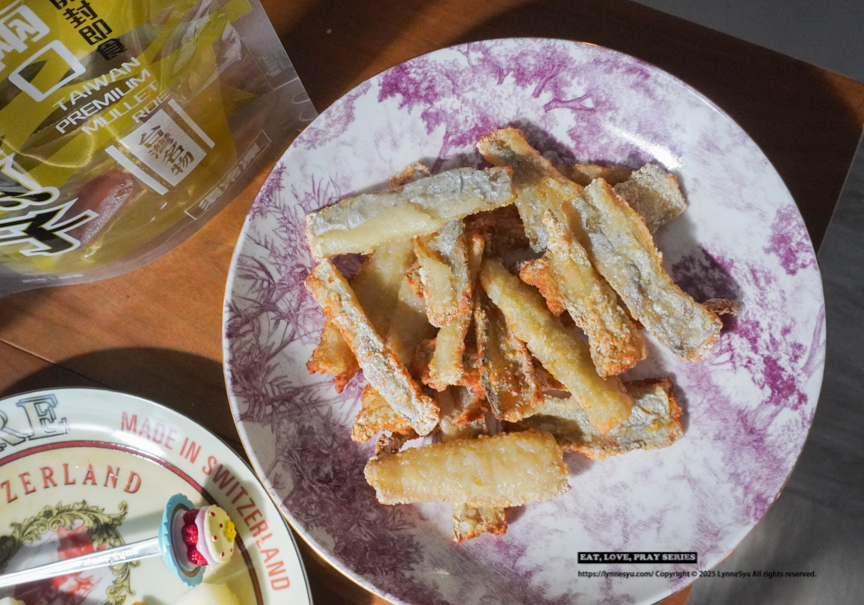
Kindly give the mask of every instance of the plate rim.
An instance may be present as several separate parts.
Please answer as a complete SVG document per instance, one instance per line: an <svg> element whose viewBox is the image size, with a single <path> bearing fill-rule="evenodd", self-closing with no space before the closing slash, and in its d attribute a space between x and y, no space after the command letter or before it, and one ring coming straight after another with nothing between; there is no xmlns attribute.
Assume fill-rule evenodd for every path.
<svg viewBox="0 0 864 605"><path fill-rule="evenodd" d="M231 462L238 463L249 472L249 478L259 483L278 516L283 522L292 547L292 553L298 562L303 576L306 597L308 605L314 605L306 566L294 535L294 526L287 519L282 508L274 499L269 488L261 481L258 473L249 461L244 460L227 441L213 431L184 414L165 405L142 396L105 387L47 387L39 389L31 389L0 397L0 405L24 397L45 393L50 394L59 392L84 394L88 392L97 392L137 401L147 407L155 407L161 413L178 418L204 433L227 450L234 458ZM0 462L10 455L18 455L40 445L36 444L19 450L11 450L5 453L0 452ZM150 456L171 464L172 462L153 452L145 452ZM113 440L105 443L121 445L124 443ZM258 570L262 578L266 577L266 570ZM199 486L203 491L204 485Z"/></svg>
<svg viewBox="0 0 864 605"><path fill-rule="evenodd" d="M794 209L796 220L805 227L807 251L816 262L815 269L819 284L818 301L822 308L821 329L824 336L826 326L824 286L822 282L816 249L798 204L776 167L761 147L739 123L709 97L685 81L652 63L631 54L590 42L563 38L526 36L528 37L502 37L471 41L444 47L416 55L393 65L367 78L344 93L316 117L308 126L325 119L343 99L368 83L378 80L385 74L401 66L428 57L477 45L520 42L537 43L555 43L577 47L589 47L620 57L649 69L653 78L658 77L683 89L707 108L735 127L758 152L776 176L783 193ZM246 216L234 250L226 284L222 323L223 370L228 397L237 430L254 470L275 502L275 488L266 476L264 467L260 464L244 422L239 419L240 412L229 368L232 358L227 328L228 309L235 289L239 262L244 245L248 240L254 213L266 184L303 138L307 130L297 136L274 165L264 182ZM289 524L314 552L348 578L374 594L400 604L409 605L413 603L376 586L320 544L290 511L277 504ZM763 518L783 491L800 461L802 452L811 431L824 380L826 341L824 337L820 342L814 341L813 347L822 360L811 379L815 382L811 416L789 472L769 505L757 520L744 530L728 552L717 559L708 569L713 568L734 551ZM652 604L691 585L697 578L693 577L683 584L635 602L646 605Z"/></svg>

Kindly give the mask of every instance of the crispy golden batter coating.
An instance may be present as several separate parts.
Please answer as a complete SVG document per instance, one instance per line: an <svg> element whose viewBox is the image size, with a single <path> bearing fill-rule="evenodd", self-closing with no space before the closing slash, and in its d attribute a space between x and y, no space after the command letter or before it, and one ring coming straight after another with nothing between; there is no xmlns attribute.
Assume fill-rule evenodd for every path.
<svg viewBox="0 0 864 605"><path fill-rule="evenodd" d="M390 185L392 189L397 190L403 187L407 184L432 175L429 168L420 162L415 162L410 164L396 175L390 179Z"/></svg>
<svg viewBox="0 0 864 605"><path fill-rule="evenodd" d="M437 327L445 327L456 318L470 313L471 299L471 283L468 266L468 245L463 223L460 219L449 223L432 235L414 239L414 249L419 265L419 270L429 321Z"/></svg>
<svg viewBox="0 0 864 605"><path fill-rule="evenodd" d="M409 182L399 189L348 198L306 215L306 236L312 255L316 260L340 254L357 253L369 253L387 241L404 240L433 233L449 222L480 211L493 209L512 203L513 193L509 169L494 168L489 170L457 169Z"/></svg>
<svg viewBox="0 0 864 605"><path fill-rule="evenodd" d="M477 507L510 507L560 496L570 488L567 482L569 470L563 460L561 449L549 433L527 431L431 444L409 449L392 455L372 458L366 465L365 474L367 482L375 489L378 500L383 504L397 504L432 501L445 501Z"/></svg>
<svg viewBox="0 0 864 605"><path fill-rule="evenodd" d="M558 278L552 273L548 260L545 256L524 262L519 265L519 276L522 281L537 288L546 302L548 308L556 317L560 317L567 309L558 284Z"/></svg>
<svg viewBox="0 0 864 605"><path fill-rule="evenodd" d="M479 277L484 289L492 301L503 313L509 328L518 339L522 340L541 364L574 395L587 412L592 423L601 433L606 433L629 417L632 400L616 377L603 378L598 375L590 356L588 346L549 312L540 294L511 274L496 260L486 260Z"/></svg>
<svg viewBox="0 0 864 605"><path fill-rule="evenodd" d="M465 291L468 297L464 309L447 325L440 329L435 340L435 350L429 365L429 377L427 384L440 391L451 385L461 384L464 372L463 356L465 349L465 341L472 320L477 276L482 262L484 246L484 239L478 235L471 235L468 241L467 249L468 280Z"/></svg>
<svg viewBox="0 0 864 605"><path fill-rule="evenodd" d="M361 407L352 429L352 440L359 442L366 441L378 433L384 431L401 434L411 434L413 430L406 418L394 410L390 404L368 383L364 388L361 397Z"/></svg>
<svg viewBox="0 0 864 605"><path fill-rule="evenodd" d="M624 181L615 182L605 179L609 184L614 186L614 191L626 200L633 209L640 214L649 230L653 233L662 226L680 216L686 210L687 205L675 176L654 164L646 164Z"/></svg>
<svg viewBox="0 0 864 605"><path fill-rule="evenodd" d="M356 373L359 369L359 365L351 349L342 336L338 326L331 320L325 317L324 324L319 342L306 365L307 369L310 373L328 373L334 375L333 382L335 390L341 393L347 383Z"/></svg>
<svg viewBox="0 0 864 605"><path fill-rule="evenodd" d="M405 272L413 261L413 248L410 241L391 242L380 247L364 261L357 273L349 282L360 304L367 312L370 322L380 334L386 334L397 301L399 289ZM307 363L307 369L312 373L330 373L334 375L334 386L339 393L360 367L350 348L333 322L325 318L324 328L318 345Z"/></svg>
<svg viewBox="0 0 864 605"><path fill-rule="evenodd" d="M412 361L416 348L422 342L435 336L435 328L428 321L426 313L424 299L416 294L406 275L400 286L396 304L392 314L387 337L387 345L402 364L408 367Z"/></svg>
<svg viewBox="0 0 864 605"><path fill-rule="evenodd" d="M464 372L463 361L463 354L465 346L465 337L469 329L471 321L471 315L455 318L451 323L440 329L434 341L434 351L430 360L427 377L425 383L438 391L442 391L450 385L460 384Z"/></svg>
<svg viewBox="0 0 864 605"><path fill-rule="evenodd" d="M662 259L642 218L601 179L597 179L579 196L572 200L572 207L589 240L588 252L594 266L620 296L633 316L668 349L677 356L688 361L699 361L710 352L719 335L722 324L716 315L697 303L677 286L662 266Z"/></svg>
<svg viewBox="0 0 864 605"><path fill-rule="evenodd" d="M739 314L740 309L738 304L730 300L726 299L713 298L707 300L702 303L709 310L719 316L722 315L731 315L735 316Z"/></svg>
<svg viewBox="0 0 864 605"><path fill-rule="evenodd" d="M548 209L560 216L561 204L580 194L583 188L560 174L551 163L536 151L528 142L521 131L511 128L504 128L496 131L482 138L477 146L484 158L495 166L510 166L513 170L513 183L516 194L515 202L524 225L524 230L536 252L543 252L547 246L546 230L542 220L544 214Z"/></svg>
<svg viewBox="0 0 864 605"><path fill-rule="evenodd" d="M548 210L543 219L547 229L549 247L545 256L556 281L561 296L571 317L587 336L592 359L600 376L606 377L619 374L634 366L648 355L644 338L628 314L619 304L617 295L603 278L596 274L586 251L566 226L557 220Z"/></svg>
<svg viewBox="0 0 864 605"><path fill-rule="evenodd" d="M524 419L516 426L549 431L566 451L579 452L595 460L639 449L656 449L669 446L683 436L683 428L680 420L681 410L672 392L671 382L668 378L624 383L634 400L633 413L626 421L605 435L601 434L592 427L583 409L571 397L546 397L546 402L536 410L535 415Z"/></svg>
<svg viewBox="0 0 864 605"><path fill-rule="evenodd" d="M406 417L418 434L425 435L431 432L438 423L439 415L436 403L423 393L406 368L386 345L384 341L371 324L348 283L329 260L324 260L314 267L306 281L306 286L314 296L326 315L335 322L354 353L367 381L382 395L393 408Z"/></svg>
<svg viewBox="0 0 864 605"><path fill-rule="evenodd" d="M508 526L505 508L497 507L474 507L463 504L455 504L453 508L453 543L460 543L477 537L485 533L496 535L505 535Z"/></svg>
<svg viewBox="0 0 864 605"><path fill-rule="evenodd" d="M480 361L480 379L493 412L497 418L513 422L531 414L534 407L543 404L543 394L536 376L533 361L526 345L511 332L502 314L486 297L482 295L475 310L475 325L478 357Z"/></svg>

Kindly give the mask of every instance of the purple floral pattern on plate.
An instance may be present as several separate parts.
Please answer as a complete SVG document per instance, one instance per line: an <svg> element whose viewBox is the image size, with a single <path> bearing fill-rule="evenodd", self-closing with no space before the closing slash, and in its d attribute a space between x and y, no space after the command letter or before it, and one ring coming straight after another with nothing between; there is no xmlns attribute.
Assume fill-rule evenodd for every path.
<svg viewBox="0 0 864 605"><path fill-rule="evenodd" d="M779 493L803 445L816 405L825 358L824 301L815 255L795 203L766 157L735 123L700 94L655 67L608 49L560 40L520 39L472 43L419 57L372 78L335 103L299 136L268 178L251 211L238 244L226 294L224 347L226 379L237 426L253 464L295 528L317 551L361 585L399 604L576 603L633 604L654 602L693 581L689 576L580 578L577 571L692 571L711 567L736 546ZM312 264L303 233L304 214L353 193L379 188L408 163L422 159L436 170L482 164L473 147L479 137L507 124L519 126L545 155L556 162L593 161L639 165L646 161L658 162L677 174L691 204L687 212L656 235L672 277L697 298L728 297L741 303L741 315L728 320L714 353L699 365L681 362L652 345L650 358L629 373L634 377L671 376L685 412L685 437L669 448L593 462L569 454L572 490L564 497L514 510L506 536L484 536L459 546L451 544L451 506L440 503L395 507L379 506L361 474L372 445L353 443L349 437L363 380L359 375L338 395L326 377L309 375L304 365L317 340L323 318L302 283ZM700 564L665 566L578 566L579 551L697 551Z"/></svg>

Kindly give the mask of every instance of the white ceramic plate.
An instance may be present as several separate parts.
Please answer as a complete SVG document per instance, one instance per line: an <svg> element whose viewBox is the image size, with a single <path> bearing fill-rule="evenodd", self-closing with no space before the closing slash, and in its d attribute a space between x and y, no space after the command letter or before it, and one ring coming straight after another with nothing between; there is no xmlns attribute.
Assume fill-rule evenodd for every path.
<svg viewBox="0 0 864 605"><path fill-rule="evenodd" d="M160 405L129 395L93 389L57 389L29 393L0 400L0 569L6 573L101 549L155 537L162 512L170 496L182 492L198 506L216 502L230 514L238 530L236 554L226 564L205 573L204 582L225 582L245 605L311 605L305 573L289 528L250 468L218 438L194 422ZM13 596L29 605L88 604L128 605L139 601L149 605L169 604L189 590L158 557L112 568L104 568L0 590L0 596Z"/></svg>
<svg viewBox="0 0 864 605"><path fill-rule="evenodd" d="M363 83L330 107L296 139L262 187L238 243L226 296L224 353L229 392L239 431L254 465L294 526L311 545L355 581L397 603L651 603L683 587L733 549L775 499L802 448L815 409L824 363L824 309L821 283L813 250L796 205L773 167L745 132L708 100L672 76L635 58L595 46L556 40L521 39L479 42L440 51L408 61ZM322 326L322 314L302 284L311 266L303 231L305 214L353 193L381 188L406 164L422 159L436 171L459 165L482 165L473 147L480 136L505 125L516 125L553 162L659 163L677 174L691 205L687 212L656 235L668 272L695 298L727 297L741 303L741 315L729 321L712 355L700 364L685 364L652 345L650 358L631 371L630 377L671 376L685 414L685 437L671 447L593 462L568 454L572 489L566 496L513 511L506 537L485 536L457 546L450 543L451 508L441 503L395 507L379 506L362 473L373 446L353 443L349 436L363 382L359 376L339 395L325 377L310 375L304 367ZM696 552L696 565L578 564L578 552Z"/></svg>

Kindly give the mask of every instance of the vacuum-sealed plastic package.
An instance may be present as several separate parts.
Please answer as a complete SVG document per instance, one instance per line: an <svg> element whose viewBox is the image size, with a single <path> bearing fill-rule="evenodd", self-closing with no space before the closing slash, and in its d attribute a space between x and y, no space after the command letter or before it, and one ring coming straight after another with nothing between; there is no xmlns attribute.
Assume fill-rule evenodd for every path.
<svg viewBox="0 0 864 605"><path fill-rule="evenodd" d="M176 246L231 200L284 145L288 138L317 115L258 0L138 0L129 3L110 0L15 0L0 9L0 295L32 288L106 278L137 268Z"/></svg>

